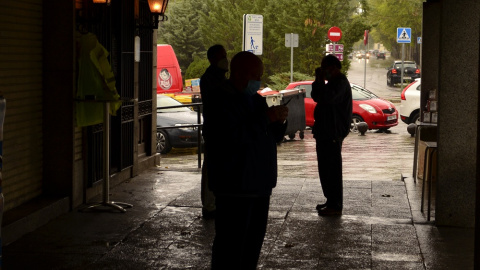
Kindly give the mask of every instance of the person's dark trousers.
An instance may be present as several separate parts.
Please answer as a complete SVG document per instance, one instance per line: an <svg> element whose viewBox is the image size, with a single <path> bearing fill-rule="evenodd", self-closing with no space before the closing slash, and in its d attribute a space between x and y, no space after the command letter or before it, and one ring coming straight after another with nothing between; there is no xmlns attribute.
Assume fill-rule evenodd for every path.
<svg viewBox="0 0 480 270"><path fill-rule="evenodd" d="M201 185L201 193L202 211L203 215L212 215L215 211L216 210L215 203L215 197L212 191L210 190L208 182L207 163L207 154L206 143L204 143L204 160L202 168ZM207 218L213 217L215 216L207 216Z"/></svg>
<svg viewBox="0 0 480 270"><path fill-rule="evenodd" d="M256 197L248 197L220 196L216 193L216 202L215 237L212 250L212 262L211 269L256 269L261 249L266 231L268 216L270 196Z"/></svg>
<svg viewBox="0 0 480 270"><path fill-rule="evenodd" d="M341 152L343 139L335 140L324 140L316 139L316 147L318 167L319 175L323 193L327 200L327 206L334 209L339 210L343 210L343 189L342 166L342 159Z"/></svg>

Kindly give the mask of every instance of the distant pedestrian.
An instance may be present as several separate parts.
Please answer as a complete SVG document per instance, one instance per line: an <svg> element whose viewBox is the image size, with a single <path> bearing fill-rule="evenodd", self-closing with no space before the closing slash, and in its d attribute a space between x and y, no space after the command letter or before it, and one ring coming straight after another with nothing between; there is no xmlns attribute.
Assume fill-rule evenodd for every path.
<svg viewBox="0 0 480 270"><path fill-rule="evenodd" d="M264 97L257 94L261 84L261 77L263 73L263 63L257 56L252 53L244 51L235 55L231 61L230 78L223 83L216 92L222 91L220 95L210 96L209 106L205 120L205 131L208 137L208 160L207 167L210 187L216 196L215 237L212 250L212 269L256 269L257 264L266 231L271 193L277 182L277 143L283 139L286 128L286 118L288 114L288 108L282 105L269 108Z"/></svg>
<svg viewBox="0 0 480 270"><path fill-rule="evenodd" d="M350 84L346 76L341 73L341 63L335 55L327 55L322 60L321 67L316 69L316 76L315 80L312 84L312 90L311 95L313 99L317 104L314 111L314 121L313 133L316 140L316 149L319 175L323 193L326 198L326 202L316 206L319 215L338 215L342 214L343 206L343 191L342 160L341 151L344 138L349 134L352 117L352 94Z"/></svg>
<svg viewBox="0 0 480 270"><path fill-rule="evenodd" d="M218 44L210 47L207 52L207 58L210 63L210 65L200 79L200 89L202 100L204 107L208 109L209 95L218 95L219 93L214 92L217 87L226 80L225 74L228 72L228 61L226 51L223 46ZM204 160L202 168L201 187L202 215L205 219L210 219L215 217L215 196L208 186L208 178L206 166L208 154L207 153L207 143L205 139L204 145L205 149L204 154ZM203 118L208 117L203 109ZM205 131L203 134L205 138Z"/></svg>

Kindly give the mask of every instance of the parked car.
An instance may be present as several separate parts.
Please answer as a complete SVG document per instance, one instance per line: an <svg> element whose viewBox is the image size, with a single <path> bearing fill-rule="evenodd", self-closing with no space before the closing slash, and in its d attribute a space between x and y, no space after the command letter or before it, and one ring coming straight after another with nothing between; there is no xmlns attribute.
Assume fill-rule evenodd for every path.
<svg viewBox="0 0 480 270"><path fill-rule="evenodd" d="M165 108L164 107L184 105L178 101L165 95L157 94L157 121L156 144L156 151L159 153L165 154L171 151L172 147L181 148L196 147L198 144L198 127L181 127L186 125L197 124L198 114L189 107ZM158 129L162 127L172 127L173 125L180 128L162 129ZM203 121L201 116L200 120Z"/></svg>
<svg viewBox="0 0 480 270"><path fill-rule="evenodd" d="M382 99L366 89L358 85L351 83L353 104L352 105L352 109L353 117L350 132L358 132L357 125L360 122L367 122L369 129L379 129L386 130L398 124L398 112L394 105L390 102ZM312 89L311 85L313 81L300 81L298 82L293 82L288 85L286 89L300 89L304 88L306 90L305 105L306 126L313 127L314 121L314 110L316 103L311 97L311 93Z"/></svg>
<svg viewBox="0 0 480 270"><path fill-rule="evenodd" d="M378 54L377 52L376 59L381 59L385 60L386 58L385 53L381 52L379 52Z"/></svg>
<svg viewBox="0 0 480 270"><path fill-rule="evenodd" d="M412 123L419 124L420 120L420 106L421 84L421 79L417 79L404 88L401 94L400 115L401 120L405 123L408 124Z"/></svg>
<svg viewBox="0 0 480 270"><path fill-rule="evenodd" d="M404 81L408 81L410 82L415 80L416 79L421 77L420 69L418 68L417 64L413 61L405 61L403 62L404 70L403 77ZM394 61L393 65L389 68L388 67L387 76L387 85L392 86L397 83L401 83L401 75L402 61Z"/></svg>

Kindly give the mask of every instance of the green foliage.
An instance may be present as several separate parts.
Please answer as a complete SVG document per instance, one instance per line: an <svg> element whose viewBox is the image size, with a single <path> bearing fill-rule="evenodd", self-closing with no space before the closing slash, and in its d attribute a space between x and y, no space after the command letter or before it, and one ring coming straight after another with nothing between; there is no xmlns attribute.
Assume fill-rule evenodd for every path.
<svg viewBox="0 0 480 270"><path fill-rule="evenodd" d="M401 44L398 44L396 35L398 27L410 27L412 30L412 44L405 44L410 47L416 44L416 37L421 36L422 26L422 14L423 0L398 0L394 1L376 0L368 0L371 10L369 17L369 21L375 26L371 34L374 37L386 47L390 52L391 50L393 58L399 58L401 51Z"/></svg>
<svg viewBox="0 0 480 270"><path fill-rule="evenodd" d="M255 7L260 6L267 0L206 0L204 1L209 8L209 10L201 15L198 24L199 31L202 32L203 44L206 49L215 44L220 44L224 46L227 52L228 57L232 58L234 54L242 50L243 20L243 14L261 14L261 9Z"/></svg>
<svg viewBox="0 0 480 270"><path fill-rule="evenodd" d="M203 54L204 56L206 50L202 43L203 38L199 29L198 28L198 21L201 13L207 12L207 6L205 1L187 0L177 0L170 3L167 10L168 20L160 24L158 32L158 39L161 43L170 44L174 49L182 71L186 70L190 63L194 60L194 56Z"/></svg>
<svg viewBox="0 0 480 270"><path fill-rule="evenodd" d="M208 67L210 65L208 60L204 58L196 57L195 57L194 61L190 64L186 70L184 79L189 79L200 78Z"/></svg>
<svg viewBox="0 0 480 270"><path fill-rule="evenodd" d="M290 82L290 73L284 72L282 73L278 73L269 77L269 82L267 86L273 90L282 90L286 88ZM314 77L310 75L297 72L293 72L293 81L297 81L314 80Z"/></svg>
<svg viewBox="0 0 480 270"><path fill-rule="evenodd" d="M294 49L294 71L313 76L315 68L319 67L321 60L325 54L325 45L331 42L327 39L327 32L330 27L337 26L341 28L343 33L342 39L339 43L344 44L344 52L343 73L347 72L350 65L347 56L351 51L354 43L363 37L364 30L371 28L366 18L368 11L367 0L307 0L294 2L285 0L206 0L202 1L186 0L175 0L169 8L169 21L162 26L161 38L174 47L182 67L187 67L193 60L195 55L204 56L206 49L214 44L221 44L226 48L227 54L230 59L238 52L242 50L243 30L243 14L263 14L263 53L261 57L264 63L265 69L263 81L268 84L277 83L270 80L271 76L276 74L290 71L290 48L285 47L285 33L295 33L299 35L299 47Z"/></svg>

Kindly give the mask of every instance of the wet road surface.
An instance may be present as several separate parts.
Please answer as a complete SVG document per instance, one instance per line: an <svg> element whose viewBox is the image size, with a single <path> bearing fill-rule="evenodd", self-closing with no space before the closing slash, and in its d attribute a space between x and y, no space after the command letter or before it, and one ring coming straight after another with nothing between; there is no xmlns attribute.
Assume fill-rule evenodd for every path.
<svg viewBox="0 0 480 270"><path fill-rule="evenodd" d="M343 175L345 180L400 180L401 174L407 172L411 172L413 168L413 159L414 139L407 131L407 124L400 123L395 127L391 128L387 134L376 130L369 130L363 137L357 133L351 133L344 141L342 150L343 166ZM301 178L318 179L317 162L315 148L315 141L311 130L307 129L304 134L304 140L300 139L298 133L293 140L287 139L278 146L278 165L279 177ZM174 149L162 159L161 166L165 168L190 169L197 168L197 161L196 148L191 149Z"/></svg>
<svg viewBox="0 0 480 270"><path fill-rule="evenodd" d="M374 93L378 96L382 98L390 101L394 103L400 102L400 96L402 88L400 86L394 87L387 86L387 79L386 75L388 70L384 67L387 60L381 60L371 59L367 60L366 77L364 73L365 68L364 59L356 59L351 61L351 66L348 72L348 78L351 83L357 84L363 87L365 85L366 89L367 89ZM404 83L404 88L406 85Z"/></svg>

